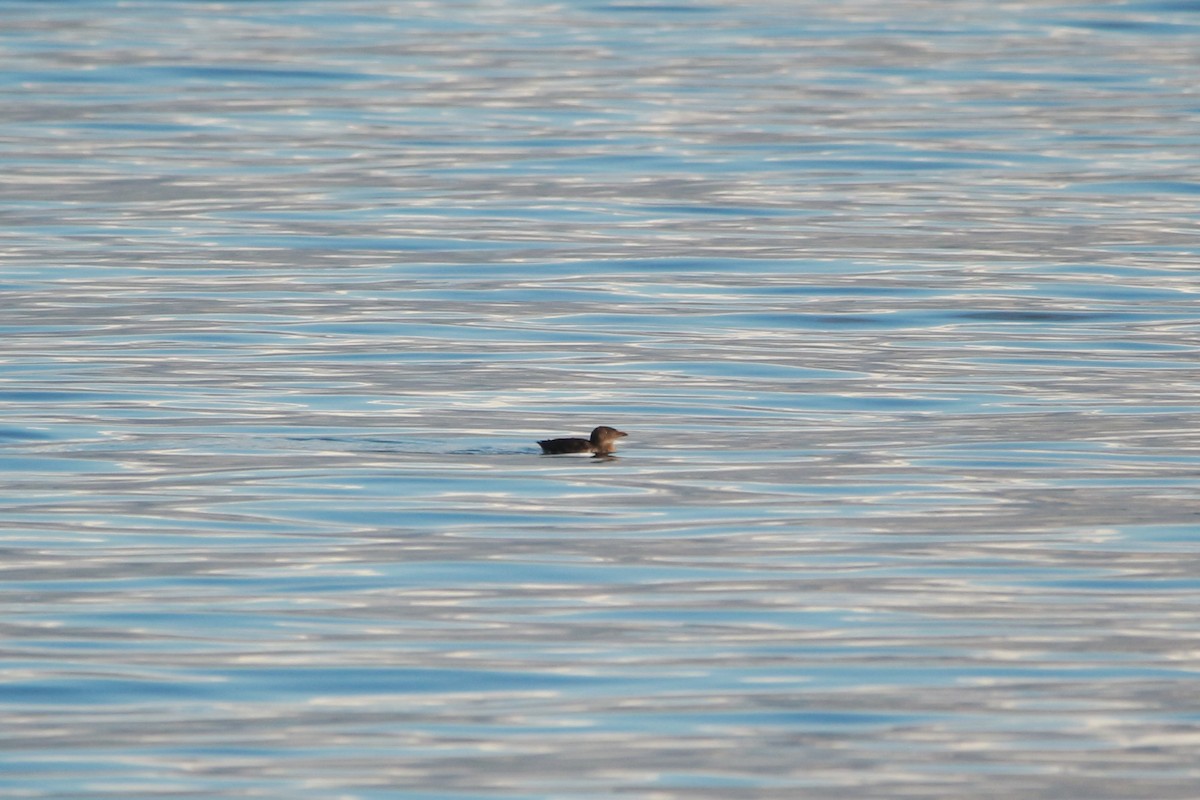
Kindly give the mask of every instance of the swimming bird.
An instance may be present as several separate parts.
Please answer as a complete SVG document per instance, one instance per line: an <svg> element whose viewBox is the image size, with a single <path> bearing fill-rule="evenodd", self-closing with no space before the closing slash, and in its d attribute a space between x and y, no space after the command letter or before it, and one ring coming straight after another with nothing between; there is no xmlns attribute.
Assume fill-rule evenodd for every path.
<svg viewBox="0 0 1200 800"><path fill-rule="evenodd" d="M560 455L565 454L582 454L591 453L598 456L611 455L616 445L616 439L627 436L627 433L608 426L599 426L592 431L589 439L577 438L562 438L543 440L538 442L544 454Z"/></svg>

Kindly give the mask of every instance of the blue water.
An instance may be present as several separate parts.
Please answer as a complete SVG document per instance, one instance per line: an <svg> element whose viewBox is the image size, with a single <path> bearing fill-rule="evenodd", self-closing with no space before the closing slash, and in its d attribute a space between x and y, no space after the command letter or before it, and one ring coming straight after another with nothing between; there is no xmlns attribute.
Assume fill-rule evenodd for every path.
<svg viewBox="0 0 1200 800"><path fill-rule="evenodd" d="M1200 781L1199 647L1200 414L1196 55L1198 3L770 2L81 2L0 2L0 475L0 741L0 795L37 798L251 797L474 800L541 798L1195 798ZM537 439L585 433L599 423L629 431L614 459L542 457Z"/></svg>

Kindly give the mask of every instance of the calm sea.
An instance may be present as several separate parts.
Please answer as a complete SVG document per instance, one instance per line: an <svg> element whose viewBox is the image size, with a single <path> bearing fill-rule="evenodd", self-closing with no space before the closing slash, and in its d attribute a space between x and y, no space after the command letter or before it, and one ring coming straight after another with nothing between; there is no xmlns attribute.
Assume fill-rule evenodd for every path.
<svg viewBox="0 0 1200 800"><path fill-rule="evenodd" d="M1187 799L1200 795L1200 91L1200 2L629 0L0 2L0 795L16 798L221 798L494 800L896 798ZM616 459L542 457L536 439L585 433L602 423L628 431Z"/></svg>

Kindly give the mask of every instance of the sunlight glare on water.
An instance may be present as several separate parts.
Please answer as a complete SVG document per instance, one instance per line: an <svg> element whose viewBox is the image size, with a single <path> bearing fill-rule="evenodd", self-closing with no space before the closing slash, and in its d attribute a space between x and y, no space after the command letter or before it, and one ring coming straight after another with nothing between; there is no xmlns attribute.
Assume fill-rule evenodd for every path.
<svg viewBox="0 0 1200 800"><path fill-rule="evenodd" d="M1 2L0 293L2 655L0 791L15 797L564 798L1194 798L1199 780L1197 477L1200 473L1195 61L1200 5L1188 2L524 2ZM537 439L585 435L601 423L630 432L613 459L544 457Z"/></svg>

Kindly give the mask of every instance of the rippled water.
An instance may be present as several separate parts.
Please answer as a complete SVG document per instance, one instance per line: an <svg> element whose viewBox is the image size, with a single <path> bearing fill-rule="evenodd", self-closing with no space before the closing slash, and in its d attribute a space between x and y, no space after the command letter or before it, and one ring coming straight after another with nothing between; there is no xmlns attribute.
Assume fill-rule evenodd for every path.
<svg viewBox="0 0 1200 800"><path fill-rule="evenodd" d="M1193 2L524 2L84 2L0 2L0 265L1 527L0 792L12 797L567 798L1194 798L1200 785L1200 554L1197 253L1200 4ZM536 439L581 434L604 422L630 432L615 460L541 457Z"/></svg>

